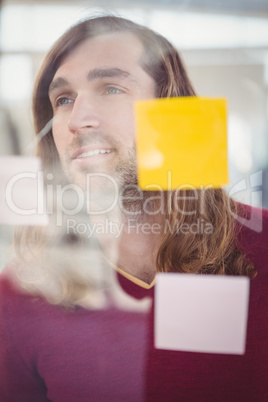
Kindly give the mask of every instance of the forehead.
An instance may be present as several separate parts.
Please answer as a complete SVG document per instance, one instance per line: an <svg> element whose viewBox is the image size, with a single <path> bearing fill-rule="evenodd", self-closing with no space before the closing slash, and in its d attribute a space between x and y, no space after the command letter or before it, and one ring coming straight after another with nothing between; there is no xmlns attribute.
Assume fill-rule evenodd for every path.
<svg viewBox="0 0 268 402"><path fill-rule="evenodd" d="M144 51L142 43L140 41L135 35L128 32L114 32L116 33L105 34L86 39L81 42L64 57L55 75L57 76L65 72L65 68L69 70L73 68L77 69L78 64L81 68L96 67L110 67L110 66L128 69L130 70L140 65Z"/></svg>

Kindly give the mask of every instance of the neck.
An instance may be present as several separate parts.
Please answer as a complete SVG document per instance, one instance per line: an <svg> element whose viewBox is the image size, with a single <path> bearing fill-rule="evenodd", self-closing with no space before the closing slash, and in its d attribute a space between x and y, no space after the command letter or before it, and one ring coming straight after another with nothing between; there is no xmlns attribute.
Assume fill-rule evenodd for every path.
<svg viewBox="0 0 268 402"><path fill-rule="evenodd" d="M149 284L153 281L156 273L156 263L157 253L162 239L161 230L161 220L160 216L142 215L120 216L114 213L113 217L109 216L102 217L102 221L109 229L109 233L97 235L98 239L107 258L115 265L127 273Z"/></svg>

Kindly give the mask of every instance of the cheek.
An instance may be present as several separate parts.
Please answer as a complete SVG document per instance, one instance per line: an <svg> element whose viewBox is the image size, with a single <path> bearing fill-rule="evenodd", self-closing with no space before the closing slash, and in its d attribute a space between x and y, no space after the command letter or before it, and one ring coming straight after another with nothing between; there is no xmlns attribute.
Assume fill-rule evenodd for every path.
<svg viewBox="0 0 268 402"><path fill-rule="evenodd" d="M58 114L53 117L52 128L52 132L54 141L57 149L60 155L60 157L68 143L73 137L73 136L68 129L68 117L63 114Z"/></svg>
<svg viewBox="0 0 268 402"><path fill-rule="evenodd" d="M53 119L52 128L52 133L54 141L55 144L59 154L61 156L64 150L64 145L66 142L66 129L65 131L63 127L65 127L61 123L58 118L54 117Z"/></svg>
<svg viewBox="0 0 268 402"><path fill-rule="evenodd" d="M135 121L133 103L130 104L120 105L117 110L114 110L106 121L106 125L107 124L113 125L112 132L118 141L125 146L131 146L134 144L136 135L135 134Z"/></svg>

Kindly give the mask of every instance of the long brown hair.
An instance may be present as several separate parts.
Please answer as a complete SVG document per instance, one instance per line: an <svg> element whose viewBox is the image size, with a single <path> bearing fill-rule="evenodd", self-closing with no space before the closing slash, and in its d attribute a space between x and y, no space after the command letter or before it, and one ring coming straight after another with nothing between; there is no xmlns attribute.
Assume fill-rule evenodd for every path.
<svg viewBox="0 0 268 402"><path fill-rule="evenodd" d="M158 252L157 261L157 271L179 272L253 276L255 272L254 268L239 249L237 243L237 226L232 215L237 209L236 203L227 197L223 189L187 190L183 189L178 192L166 192L165 197L165 212L168 229L163 234L163 240ZM33 111L36 134L40 132L53 117L52 109L48 95L48 89L51 82L64 57L85 39L106 33L127 31L132 33L143 43L144 51L142 67L154 80L156 84L156 97L168 97L195 96L195 92L187 75L185 68L177 50L165 38L149 29L122 18L113 16L103 16L84 20L71 27L54 45L47 55L37 78L33 98ZM47 134L38 142L36 154L41 157L45 172L54 171L59 165L59 159L51 131L49 129ZM26 242L31 245L28 248L41 244L43 237L42 231L33 229L17 232L15 242L19 254L20 246ZM63 303L69 298L75 303L74 289L83 287L83 281L76 279L70 274L69 281L69 286L61 284L64 294L59 302ZM205 224L210 223L210 230L192 230L197 221ZM187 224L188 231L180 231ZM203 201L202 209L200 205L201 197ZM193 212L188 214L189 209Z"/></svg>

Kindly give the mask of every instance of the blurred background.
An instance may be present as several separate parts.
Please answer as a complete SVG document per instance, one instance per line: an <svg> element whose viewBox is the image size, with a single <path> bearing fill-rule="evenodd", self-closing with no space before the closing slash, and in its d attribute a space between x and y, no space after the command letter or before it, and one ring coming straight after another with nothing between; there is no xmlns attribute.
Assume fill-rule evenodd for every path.
<svg viewBox="0 0 268 402"><path fill-rule="evenodd" d="M229 116L228 120L230 183L233 197L245 203L268 208L268 0L107 0L89 1L78 0L30 1L0 0L0 155L23 154L33 137L33 129L31 111L31 96L34 78L45 54L55 40L73 23L83 17L109 12L126 17L151 28L166 36L181 52L191 79L199 96L225 97L228 101ZM0 256L10 240L10 228L0 224Z"/></svg>

